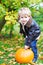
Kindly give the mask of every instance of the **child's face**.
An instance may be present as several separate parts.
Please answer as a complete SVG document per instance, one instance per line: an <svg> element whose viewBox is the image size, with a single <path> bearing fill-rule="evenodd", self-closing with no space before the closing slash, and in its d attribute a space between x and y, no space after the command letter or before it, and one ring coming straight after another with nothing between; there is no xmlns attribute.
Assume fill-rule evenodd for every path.
<svg viewBox="0 0 43 65"><path fill-rule="evenodd" d="M24 25L29 21L30 17L31 16L26 15L22 15L21 13L19 22Z"/></svg>

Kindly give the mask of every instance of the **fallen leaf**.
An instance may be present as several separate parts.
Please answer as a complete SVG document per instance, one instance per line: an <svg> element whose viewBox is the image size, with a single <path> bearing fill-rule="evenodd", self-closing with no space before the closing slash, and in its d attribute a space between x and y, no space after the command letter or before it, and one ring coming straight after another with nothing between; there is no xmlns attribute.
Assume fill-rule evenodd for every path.
<svg viewBox="0 0 43 65"><path fill-rule="evenodd" d="M43 56L40 56L39 59L42 60L43 60Z"/></svg>
<svg viewBox="0 0 43 65"><path fill-rule="evenodd" d="M0 65L5 65L7 64L3 63L1 64Z"/></svg>
<svg viewBox="0 0 43 65"><path fill-rule="evenodd" d="M13 62L13 64L16 64L16 62Z"/></svg>
<svg viewBox="0 0 43 65"><path fill-rule="evenodd" d="M4 52L0 51L0 55L4 54L2 53Z"/></svg>

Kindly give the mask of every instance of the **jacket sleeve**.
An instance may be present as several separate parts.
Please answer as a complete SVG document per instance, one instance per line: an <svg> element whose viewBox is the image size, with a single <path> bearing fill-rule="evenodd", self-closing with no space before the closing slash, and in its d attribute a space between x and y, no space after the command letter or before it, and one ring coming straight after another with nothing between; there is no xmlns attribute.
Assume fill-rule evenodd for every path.
<svg viewBox="0 0 43 65"><path fill-rule="evenodd" d="M39 36L40 33L40 29L38 27L37 31L33 26L31 29L31 30L28 31L28 36L27 36L25 41L25 45L28 45Z"/></svg>

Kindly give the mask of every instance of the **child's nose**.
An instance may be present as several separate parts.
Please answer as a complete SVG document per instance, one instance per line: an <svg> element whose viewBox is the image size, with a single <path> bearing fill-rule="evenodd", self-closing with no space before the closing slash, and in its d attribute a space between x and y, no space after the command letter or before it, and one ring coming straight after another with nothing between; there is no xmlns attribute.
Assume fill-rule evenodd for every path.
<svg viewBox="0 0 43 65"><path fill-rule="evenodd" d="M26 19L24 17L23 21L24 23Z"/></svg>
<svg viewBox="0 0 43 65"><path fill-rule="evenodd" d="M25 22L25 20L22 21Z"/></svg>

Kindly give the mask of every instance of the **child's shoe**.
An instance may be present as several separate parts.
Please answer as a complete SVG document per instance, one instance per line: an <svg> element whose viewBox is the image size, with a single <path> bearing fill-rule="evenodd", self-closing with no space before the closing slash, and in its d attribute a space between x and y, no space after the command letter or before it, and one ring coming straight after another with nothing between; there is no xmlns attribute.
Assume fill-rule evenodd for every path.
<svg viewBox="0 0 43 65"><path fill-rule="evenodd" d="M34 63L38 60L34 58L32 61Z"/></svg>

